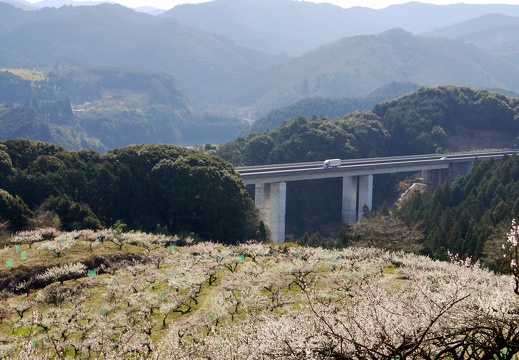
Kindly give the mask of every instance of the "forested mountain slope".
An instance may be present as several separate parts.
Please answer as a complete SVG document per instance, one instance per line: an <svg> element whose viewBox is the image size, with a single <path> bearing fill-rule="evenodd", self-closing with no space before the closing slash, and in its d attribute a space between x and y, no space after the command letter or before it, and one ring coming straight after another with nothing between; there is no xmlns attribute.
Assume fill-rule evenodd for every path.
<svg viewBox="0 0 519 360"><path fill-rule="evenodd" d="M315 97L307 98L303 99L285 107L271 111L266 115L255 121L246 132L260 133L278 127L282 122L291 120L299 116L309 118L315 116L319 117L336 118L357 110L371 110L375 105L384 101L393 99L410 92L417 90L420 86L410 83L400 83L392 82L361 98L344 98L340 99Z"/></svg>
<svg viewBox="0 0 519 360"><path fill-rule="evenodd" d="M432 19L434 14L448 25L486 13L486 7L452 7L452 16L447 16L443 8L422 4L407 4L378 11L364 8L343 9L328 5L291 1L246 2L225 0L194 6L204 14L195 18L204 20L205 7L226 6L213 14L221 14L220 19L236 34L243 35L242 42L194 28L171 15L176 11L190 11L191 6L182 6L168 14L156 17L113 4L93 6L68 6L25 11L1 2L0 23L0 67L52 68L57 64L81 66L108 66L154 70L172 75L181 83L194 107L199 110L256 118L307 97L358 98L392 82L409 82L432 86L450 84L487 88L518 90L519 72L516 63L462 42L420 37L406 31L395 29L375 35L361 35L350 37L342 33L334 43L318 40L323 33L332 33L331 29L374 19L368 24L390 24L389 28L402 27L406 30L405 20ZM312 50L294 59L278 55L270 55L252 48L254 44L278 42L313 41ZM292 24L303 32L290 32L284 40L277 35ZM261 42L257 38L263 30L255 29L253 24L273 32ZM513 42L507 42L505 52L512 55L517 51ZM250 27L246 27L243 18L252 11ZM290 9L295 9L294 16L280 16ZM496 7L500 10L507 9L511 15L516 7ZM416 16L401 17L403 9ZM339 23L325 22L332 19L342 19ZM323 11L319 17L314 10ZM223 15L235 16L232 20ZM280 12L272 11L280 6ZM430 10L428 17L423 14ZM465 16L460 9L466 10Z"/></svg>
<svg viewBox="0 0 519 360"><path fill-rule="evenodd" d="M438 151L463 151L480 148L492 148L515 147L519 128L519 98L502 95L498 93L485 90L478 90L466 87L443 86L434 88L424 88L395 100L388 101L375 106L373 112L380 117L389 134L388 152L392 155L431 153ZM490 135L485 143L477 143L476 136L463 147L457 144L457 140L463 137L465 133L473 131Z"/></svg>
<svg viewBox="0 0 519 360"><path fill-rule="evenodd" d="M315 161L328 158L349 158L431 153L438 151L449 151L456 146L455 136L462 136L464 131L492 131L500 135L499 140L507 142L508 147L514 146L519 130L519 98L510 97L486 90L478 90L467 87L441 86L431 88L425 87L396 99L380 103L372 111L354 112L335 119L315 118L297 118L267 132L249 135L221 146L218 151L221 156L237 165L252 165L308 161ZM469 144L470 148L454 150L468 150L478 148L477 144ZM492 138L485 146L492 147Z"/></svg>
<svg viewBox="0 0 519 360"><path fill-rule="evenodd" d="M246 1L230 0L218 0L200 4L185 4L177 6L160 16L165 17L171 17L197 28L213 33L223 35L240 45L269 53L278 54L300 55L309 50L345 36L380 32L386 29L382 24L372 23L365 17L350 15L343 9L337 6L329 4L317 4L309 2L298 2L289 0Z"/></svg>
<svg viewBox="0 0 519 360"><path fill-rule="evenodd" d="M423 35L447 38L458 40L473 44L492 53L501 55L511 61L517 63L519 59L519 17L500 14L489 14L458 24L428 32Z"/></svg>
<svg viewBox="0 0 519 360"><path fill-rule="evenodd" d="M197 144L220 143L234 139L241 131L245 131L247 124L245 120L216 113L199 114L192 111L187 96L176 80L168 74L119 68L56 66L48 72L31 70L11 69L0 71L0 124L0 139L21 138L49 141L69 149L93 148L102 151L135 143ZM371 109L376 103L396 97L406 92L416 89L418 85L393 83L379 89L364 99L308 99L271 113L266 117L252 124L252 131L275 128L284 121L299 116L321 115L332 118L337 117L358 109Z"/></svg>
<svg viewBox="0 0 519 360"><path fill-rule="evenodd" d="M228 40L190 27L172 18L159 18L137 12L119 5L105 4L99 6L48 8L28 13L12 7L11 11L29 20L0 35L0 67L20 67L39 68L52 67L56 64L79 65L107 65L119 67L131 67L166 72L175 76L187 90L191 99L196 103L220 86L222 82L231 82L273 62L274 58L256 51L236 46Z"/></svg>
<svg viewBox="0 0 519 360"><path fill-rule="evenodd" d="M0 35L4 34L14 29L22 24L29 22L31 17L30 13L25 12L20 9L16 8L10 4L4 2L0 2Z"/></svg>
<svg viewBox="0 0 519 360"><path fill-rule="evenodd" d="M126 224L131 230L164 231L174 233L196 234L203 239L230 243L250 238L256 231L255 208L239 176L228 163L219 158L178 147L163 145L136 145L112 150L106 156L93 151L69 152L60 147L46 143L23 140L8 140L0 142L0 223L7 221L12 231L23 229L44 218L46 212L58 214L63 230L96 229L113 226L118 220Z"/></svg>
<svg viewBox="0 0 519 360"><path fill-rule="evenodd" d="M404 203L398 214L408 221L423 224L426 239L424 243L428 254L435 258L448 258L448 251L477 259L484 259L486 265L490 266L499 271L503 265L496 253L502 250L501 245L509 230L512 219L517 217L519 209L519 156L512 156L499 162L487 161L476 164L469 175L457 178L452 184L447 183L436 188L433 192L423 193L418 192L408 201Z"/></svg>
<svg viewBox="0 0 519 360"><path fill-rule="evenodd" d="M36 7L24 0L20 1L14 0L4 0L1 2L6 3L12 5L15 7L25 10L36 10Z"/></svg>
<svg viewBox="0 0 519 360"><path fill-rule="evenodd" d="M475 34L482 34L486 32L490 33L496 30L502 30L503 28L512 27L519 24L519 16L511 16L503 14L494 13L492 14L484 15L467 21L436 29L424 33L423 36L430 36L454 39L465 39ZM506 42L507 38L497 38L493 41Z"/></svg>
<svg viewBox="0 0 519 360"><path fill-rule="evenodd" d="M117 68L55 66L49 72L14 69L0 71L0 139L21 138L49 141L69 149L96 149L102 151L131 144L140 143L192 144L225 141L234 138L245 126L244 122L238 119L217 114L197 114L192 112L188 98L176 80L170 75L148 71Z"/></svg>
<svg viewBox="0 0 519 360"><path fill-rule="evenodd" d="M244 80L243 84L235 89L232 99L237 103L250 103L255 108L278 108L308 96L317 96L338 98L345 97L361 97L376 89L393 81L400 82L408 82L431 86L454 84L482 88L501 88L518 91L519 69L516 64L488 53L472 45L451 40L421 37L399 29L395 29L378 35L350 37L307 53L300 57L264 71L260 75Z"/></svg>

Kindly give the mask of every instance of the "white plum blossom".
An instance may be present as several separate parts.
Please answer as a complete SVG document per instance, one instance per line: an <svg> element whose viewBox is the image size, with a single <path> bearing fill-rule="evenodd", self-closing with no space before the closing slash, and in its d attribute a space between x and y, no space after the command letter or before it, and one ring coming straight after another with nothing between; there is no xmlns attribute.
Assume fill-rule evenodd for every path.
<svg viewBox="0 0 519 360"><path fill-rule="evenodd" d="M84 358L187 359L380 359L492 358L504 348L519 348L519 297L510 295L514 276L495 274L480 268L478 263L452 256L451 262L433 261L425 257L370 248L352 248L337 250L312 249L303 247L279 251L272 245L248 244L229 247L213 243L199 243L172 250L164 248L150 249L149 261L154 253L160 253L161 263L110 265L118 269L92 278L80 278L72 282L65 281L85 274L86 268L77 263L52 267L37 279L45 288L31 290L29 296L9 294L0 300L0 308L5 310L0 327L0 339L4 345L0 349L2 356L16 359L18 354L30 353L29 358ZM37 308L39 315L34 319L26 315ZM77 241L94 235L84 231ZM237 254L243 254L246 258L243 263ZM27 341L33 346L28 352Z"/></svg>
<svg viewBox="0 0 519 360"><path fill-rule="evenodd" d="M514 277L515 283L514 288L514 292L519 296L519 266L518 268L519 260L519 248L518 244L519 238L519 225L517 224L515 219L513 219L511 225L509 232L507 233L507 237L505 243L503 243L502 248L504 252L503 256L510 259L509 264L510 270Z"/></svg>
<svg viewBox="0 0 519 360"><path fill-rule="evenodd" d="M71 264L66 264L49 268L43 273L37 276L36 279L42 281L46 283L51 283L57 281L62 283L66 280L73 279L84 276L86 274L87 270L86 266L79 262Z"/></svg>
<svg viewBox="0 0 519 360"><path fill-rule="evenodd" d="M62 255L64 251L73 247L76 243L76 233L65 233L59 235L52 240L46 241L40 244L40 249L41 249L53 252L57 255L58 259Z"/></svg>

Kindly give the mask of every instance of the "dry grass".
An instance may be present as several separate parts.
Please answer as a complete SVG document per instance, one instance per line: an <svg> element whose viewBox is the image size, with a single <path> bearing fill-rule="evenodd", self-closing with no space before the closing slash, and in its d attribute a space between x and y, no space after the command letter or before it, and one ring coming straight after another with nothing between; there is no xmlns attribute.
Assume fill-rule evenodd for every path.
<svg viewBox="0 0 519 360"><path fill-rule="evenodd" d="M90 243L86 241L78 240L73 247L64 251L59 258L55 253L40 248L40 243L36 243L30 248L25 244L19 246L19 251L16 251L16 246L9 246L0 250L0 264L5 270L7 259L13 260L14 268L21 266L25 266L29 267L39 265L44 265L49 267L56 266L66 263L73 263L87 259L93 256L102 256L120 253L131 253L144 254L145 250L137 246L125 244L121 250L114 244L110 242L103 242L93 247L92 252L90 249ZM26 252L26 260L21 259L21 252Z"/></svg>

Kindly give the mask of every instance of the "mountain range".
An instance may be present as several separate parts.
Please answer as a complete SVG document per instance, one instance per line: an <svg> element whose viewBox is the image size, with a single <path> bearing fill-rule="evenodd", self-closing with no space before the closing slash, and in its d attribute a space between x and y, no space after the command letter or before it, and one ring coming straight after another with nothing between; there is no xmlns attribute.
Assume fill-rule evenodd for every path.
<svg viewBox="0 0 519 360"><path fill-rule="evenodd" d="M519 78L518 68L514 63L485 51L471 44L440 38L428 38L416 36L401 29L393 29L378 35L365 35L346 38L319 48L246 80L249 87L241 86L242 92L237 88L230 93L236 94L236 105L243 101L253 104L253 108L276 108L308 96L337 97L365 96L374 89L395 81L416 83L421 85L436 86L444 84L464 85L477 88L498 88L518 90Z"/></svg>
<svg viewBox="0 0 519 360"><path fill-rule="evenodd" d="M459 4L442 6L413 2L401 5L395 5L377 10L363 7L343 8L329 4L317 4L309 2L298 2L291 0L271 0L253 1L231 0L217 0L206 3L178 5L162 15L171 16L187 24L209 32L225 36L240 45L257 49L265 52L284 53L293 56L297 56L322 45L348 36L375 34L394 28L402 28L416 35L444 27L467 21L480 16L491 14L505 14L511 16L519 16L519 6L507 5L477 5Z"/></svg>
<svg viewBox="0 0 519 360"><path fill-rule="evenodd" d="M185 90L194 109L198 111L220 111L239 116L257 118L275 109L309 97L362 97L390 82L407 82L432 86L450 84L515 91L519 91L519 30L519 5L458 5L439 6L414 2L376 10L360 7L345 9L333 5L287 0L220 0L199 4L180 5L160 15L154 16L114 4L46 8L29 11L13 5L26 2L10 0L0 3L0 68L51 68L57 65L100 66L146 69L173 75ZM63 2L53 0L54 7Z"/></svg>
<svg viewBox="0 0 519 360"><path fill-rule="evenodd" d="M519 63L519 17L505 15L496 13L485 15L460 23L446 27L436 29L424 34L426 36L441 37L471 43L483 49L495 54L499 54L515 63Z"/></svg>

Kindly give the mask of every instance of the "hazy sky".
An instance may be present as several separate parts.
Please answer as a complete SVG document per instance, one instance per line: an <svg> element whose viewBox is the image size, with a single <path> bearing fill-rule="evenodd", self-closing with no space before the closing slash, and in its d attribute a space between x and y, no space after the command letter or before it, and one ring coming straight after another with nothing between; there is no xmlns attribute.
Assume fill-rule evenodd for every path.
<svg viewBox="0 0 519 360"><path fill-rule="evenodd" d="M355 6L361 6L379 9L395 4L407 3L413 0L310 0L313 2L323 3L321 2L331 3L345 8ZM179 4L186 3L196 3L207 2L207 0L111 0L114 2L119 3L125 6L130 7L150 6L162 9L169 9ZM510 4L519 5L519 0L460 0L456 1L442 0L418 0L421 2L441 5L446 4L462 3L473 4ZM28 0L29 2L34 3L41 0Z"/></svg>

